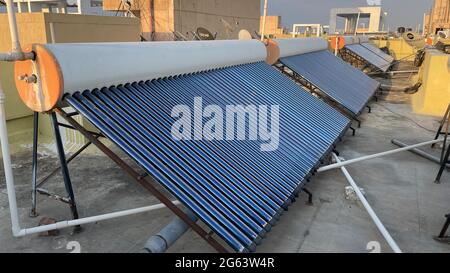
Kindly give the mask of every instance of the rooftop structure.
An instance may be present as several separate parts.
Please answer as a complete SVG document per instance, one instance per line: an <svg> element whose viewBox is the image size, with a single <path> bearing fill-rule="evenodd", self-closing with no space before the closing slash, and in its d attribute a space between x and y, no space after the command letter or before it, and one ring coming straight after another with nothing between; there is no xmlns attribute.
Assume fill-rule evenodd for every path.
<svg viewBox="0 0 450 273"><path fill-rule="evenodd" d="M74 14L97 15L114 15L111 13L107 13L103 12L102 7L102 0L76 0L74 4L68 4L67 0L13 0L17 7L17 11L20 13L43 12L54 13L69 13Z"/></svg>
<svg viewBox="0 0 450 273"><path fill-rule="evenodd" d="M295 36L298 35L304 34L304 36L315 36L320 37L324 30L324 26L323 26L320 24L294 24L292 30L293 28L292 33L293 37L297 37Z"/></svg>
<svg viewBox="0 0 450 273"><path fill-rule="evenodd" d="M331 10L330 15L330 34L333 34L337 32L337 24L338 18L345 18L345 23L343 31L344 34L369 33L375 33L379 32L384 31L384 16L387 14L383 12L381 7L359 7L355 8L335 8ZM361 20L365 19L369 19L368 25L361 25Z"/></svg>
<svg viewBox="0 0 450 273"><path fill-rule="evenodd" d="M15 0L12 2L16 3L17 7L19 13L28 12L40 12L44 11L51 12L55 9L56 14L57 13L67 13L67 4L66 0Z"/></svg>

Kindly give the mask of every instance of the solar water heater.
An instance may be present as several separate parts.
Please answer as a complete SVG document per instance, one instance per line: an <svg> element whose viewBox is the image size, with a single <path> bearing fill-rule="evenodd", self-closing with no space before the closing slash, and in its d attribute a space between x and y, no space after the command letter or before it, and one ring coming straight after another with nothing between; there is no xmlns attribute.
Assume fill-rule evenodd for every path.
<svg viewBox="0 0 450 273"><path fill-rule="evenodd" d="M363 110L374 96L380 84L359 70L345 62L328 51L328 42L320 38L302 38L298 39L278 39L273 41L278 45L280 69L305 86L312 92L317 94L348 114L348 115L356 120ZM287 73L288 68L292 73Z"/></svg>
<svg viewBox="0 0 450 273"><path fill-rule="evenodd" d="M370 43L367 37L347 36L349 37L341 37L344 42L344 46L340 53L346 58L355 59L363 62L367 65L372 67L373 70L378 71L384 72L388 71L391 67L394 60L393 57L387 54Z"/></svg>
<svg viewBox="0 0 450 273"><path fill-rule="evenodd" d="M219 41L71 44L33 45L30 49L37 55L35 60L16 63L17 86L21 97L27 106L36 112L58 114L115 162L191 227L217 251L252 252L292 202L323 160L327 158L349 126L349 119L296 84L265 62L266 50L263 44L255 40L243 41ZM173 114L174 109L186 109L200 101L204 105L224 109L231 105L273 107L279 108L279 122L272 119L273 111L266 118L270 130L279 127L279 138L275 148L269 151L260 149L267 139L240 140L218 139L176 139L172 130L176 118ZM72 117L78 114L88 120L107 138L140 166L141 170L134 169L102 143L95 134L86 129ZM150 176L206 224L211 231L206 230L190 219L147 179L146 174ZM209 120L202 119L199 126L189 128L195 136ZM19 80L20 75L28 77L35 74L37 81ZM76 111L70 114L62 108L68 104ZM193 111L206 111L206 107L192 107ZM247 135L255 128L246 128ZM62 156L61 164L67 164Z"/></svg>

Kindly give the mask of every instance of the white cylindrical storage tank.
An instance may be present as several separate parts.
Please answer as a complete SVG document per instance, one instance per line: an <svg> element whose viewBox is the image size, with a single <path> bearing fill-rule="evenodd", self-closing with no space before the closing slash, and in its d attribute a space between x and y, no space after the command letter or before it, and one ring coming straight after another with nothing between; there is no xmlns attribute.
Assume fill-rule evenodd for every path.
<svg viewBox="0 0 450 273"><path fill-rule="evenodd" d="M16 62L15 72L16 76L16 85L22 99L32 110L40 112L48 111L57 106L64 94L145 80L196 72L266 60L266 52L264 44L256 40L226 40L220 41L157 42L111 43L59 44L33 45L27 49L34 52L36 56L35 60ZM32 75L36 75L37 81L33 81Z"/></svg>
<svg viewBox="0 0 450 273"><path fill-rule="evenodd" d="M274 40L278 46L279 50L280 58L285 57L313 52L317 51L326 50L328 49L328 44L327 40L320 38L295 38L291 39L278 39Z"/></svg>

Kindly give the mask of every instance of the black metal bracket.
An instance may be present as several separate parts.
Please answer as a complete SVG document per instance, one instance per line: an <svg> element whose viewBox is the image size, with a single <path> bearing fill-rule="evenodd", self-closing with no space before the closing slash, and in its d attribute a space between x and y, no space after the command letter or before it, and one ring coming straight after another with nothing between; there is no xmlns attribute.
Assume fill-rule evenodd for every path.
<svg viewBox="0 0 450 273"><path fill-rule="evenodd" d="M312 202L313 197L312 193L307 189L303 187L302 190L304 192L308 195L308 202L307 200L306 204L312 206L313 204L313 200Z"/></svg>
<svg viewBox="0 0 450 273"><path fill-rule="evenodd" d="M355 136L356 131L355 128L354 128L350 126L349 128L352 132L352 136Z"/></svg>
<svg viewBox="0 0 450 273"><path fill-rule="evenodd" d="M69 205L73 219L78 219L79 217L71 180L68 165L69 160L66 159L66 157L63 145L59 128L59 123L54 112L50 113L51 122L60 165L60 166L51 172L38 183L37 180L38 154L39 117L39 113L34 111L33 122L33 137L32 160L32 177L31 206L30 217L38 217L37 208L37 200L36 195L39 193L53 198ZM62 171L63 180L67 196L60 196L40 187L42 185L52 176L56 174L58 171ZM74 226L74 232L81 232L81 226ZM70 159L71 160L77 156L81 151L73 155Z"/></svg>
<svg viewBox="0 0 450 273"><path fill-rule="evenodd" d="M435 236L434 239L438 241L443 242L450 243L450 236L446 235L448 229L450 225L450 214L447 214L446 216L445 214L446 220L438 236Z"/></svg>
<svg viewBox="0 0 450 273"><path fill-rule="evenodd" d="M440 180L444 170L447 166L448 163L450 163L449 159L450 157L450 144L447 148L447 141L449 132L450 122L450 103L440 123L440 125L434 139L438 139L440 135L444 135L444 139L442 145L441 155L440 160L440 168L434 182L436 183L440 183ZM434 148L436 144L432 144L432 148Z"/></svg>

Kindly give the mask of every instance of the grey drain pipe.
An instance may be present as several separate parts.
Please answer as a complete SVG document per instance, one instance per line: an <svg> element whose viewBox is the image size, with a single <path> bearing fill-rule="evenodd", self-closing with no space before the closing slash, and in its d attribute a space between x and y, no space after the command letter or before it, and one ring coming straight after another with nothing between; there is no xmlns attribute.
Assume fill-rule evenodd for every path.
<svg viewBox="0 0 450 273"><path fill-rule="evenodd" d="M176 216L171 222L162 229L155 235L151 236L147 241L144 247L144 251L150 253L163 253L176 241L190 228L183 220ZM196 222L198 219L195 214L191 211L186 209L184 211L189 218L193 221Z"/></svg>
<svg viewBox="0 0 450 273"><path fill-rule="evenodd" d="M416 148L414 148L409 151L411 152L418 155L423 157L436 163L441 164L441 162L440 158L434 156L426 152ZM395 139L392 139L391 142L396 145L400 147L405 147L410 145L404 143L399 140ZM446 164L446 168L450 170L450 164Z"/></svg>

